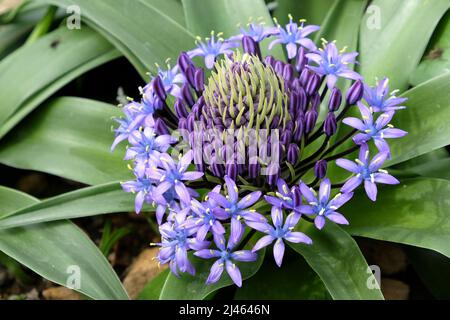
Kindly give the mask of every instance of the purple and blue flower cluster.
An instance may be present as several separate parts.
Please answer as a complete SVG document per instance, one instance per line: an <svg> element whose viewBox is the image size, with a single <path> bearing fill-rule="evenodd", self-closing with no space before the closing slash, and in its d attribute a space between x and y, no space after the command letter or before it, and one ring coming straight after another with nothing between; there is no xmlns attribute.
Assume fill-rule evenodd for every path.
<svg viewBox="0 0 450 320"><path fill-rule="evenodd" d="M301 243L309 246L314 242L298 229L301 221L312 222L319 231L328 222L345 225L349 223L339 209L351 199L356 188L363 184L368 197L375 202L377 195L377 184L399 184L398 180L381 168L391 156L388 139L399 138L408 133L389 124L406 99L389 94L388 79L381 80L375 87L368 86L353 68L359 53L339 51L336 43L323 41L323 47L318 48L308 36L319 30L320 26L306 25L304 19L296 24L291 16L287 26L266 27L258 23L251 23L238 34L225 40L220 33L196 41L197 48L180 54L175 68L159 69L142 91L142 99L138 102L132 101L123 107L123 117L118 120L112 150L123 140L128 143L124 160L128 161L135 178L122 184L124 191L135 194L135 211L141 212L145 203L155 212L161 238L158 259L160 263L167 263L174 274L186 273L195 274L194 259L214 259L206 283L218 282L225 270L235 285L242 286L242 276L238 264L256 261L262 248L273 245L273 255L277 265L282 266L286 243ZM334 184L327 168L331 161L351 173L348 179ZM269 49L281 44L287 57L262 56L260 43L270 38ZM344 95L339 87L339 78L354 81ZM355 161L344 158L359 152ZM229 131L234 132L230 140L224 138ZM361 117L348 116L358 110Z"/></svg>

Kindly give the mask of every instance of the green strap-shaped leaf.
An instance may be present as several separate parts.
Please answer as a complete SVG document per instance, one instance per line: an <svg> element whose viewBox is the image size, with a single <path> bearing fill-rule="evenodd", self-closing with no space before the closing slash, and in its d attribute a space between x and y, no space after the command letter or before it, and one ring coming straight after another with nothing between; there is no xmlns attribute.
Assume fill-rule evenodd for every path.
<svg viewBox="0 0 450 320"><path fill-rule="evenodd" d="M369 84L375 83L375 76L380 79L386 76L390 78L391 87L402 91L406 89L408 84L411 73L416 67L420 60L435 28L441 18L450 6L450 2L446 0L425 1L421 0L396 1L390 0L373 0L361 24L360 41L360 71Z"/></svg>
<svg viewBox="0 0 450 320"><path fill-rule="evenodd" d="M314 271L319 275L333 299L343 299L347 300L364 299L383 299L381 291L374 286L372 274L361 252L356 243L348 233L333 223L328 222L323 230L318 230L311 224L304 223L301 231L305 232L313 240L313 244L309 246L301 244L296 244L288 243L292 248L302 255Z"/></svg>
<svg viewBox="0 0 450 320"><path fill-rule="evenodd" d="M209 36L211 31L219 32L223 32L225 37L234 36L240 32L238 25L245 27L251 18L253 22L263 21L266 26L274 26L273 22L266 5L263 0L216 0L212 1L206 0L182 0L184 10L186 18L187 26L192 33L204 37ZM262 41L261 46L262 54L270 54L279 58L283 56L283 52L280 46L276 46L270 52L266 49L270 41Z"/></svg>
<svg viewBox="0 0 450 320"><path fill-rule="evenodd" d="M69 221L50 222L0 231L0 250L45 278L58 284L74 286L74 289L87 296L94 299L129 299L120 281L106 259L91 240L87 237L85 233ZM22 206L28 206L39 201L27 195L8 188L0 187L0 210L7 212L18 210Z"/></svg>
<svg viewBox="0 0 450 320"><path fill-rule="evenodd" d="M354 235L372 238L387 241L402 243L434 250L450 258L450 215L450 201L448 196L450 191L450 182L447 180L418 178L402 181L400 185L380 188L377 203L371 202L361 190L353 198L351 204L345 207L343 212L351 223L347 230Z"/></svg>
<svg viewBox="0 0 450 320"><path fill-rule="evenodd" d="M447 72L450 72L450 12L448 12L445 18L441 20L440 24L435 31L432 40L429 45L429 50L419 65L411 75L410 80L411 85L416 86L428 80Z"/></svg>
<svg viewBox="0 0 450 320"><path fill-rule="evenodd" d="M124 146L119 147L113 152L109 151L114 137L110 127L115 123L110 118L120 116L120 110L114 106L91 100L65 97L54 100L42 107L39 113L34 114L18 127L0 143L0 162L10 166L26 169L42 171L88 184L100 184L108 182L128 179L132 177L123 160Z"/></svg>
<svg viewBox="0 0 450 320"><path fill-rule="evenodd" d="M155 70L155 62L164 65L167 58L176 59L181 51L187 51L193 47L193 36L185 30L183 12L180 3L175 0L138 0L132 1L126 0L104 1L80 0L36 0L44 3L50 3L61 7L78 6L81 10L82 19L92 27L96 29L118 48L134 65L141 75L146 79L146 71Z"/></svg>
<svg viewBox="0 0 450 320"><path fill-rule="evenodd" d="M300 19L306 19L308 24L321 25L326 16L329 11L334 5L338 0L303 0L299 1L285 0L277 0L278 5L274 14L276 16L280 23L284 23L284 24L289 22L288 15L291 14L296 18Z"/></svg>
<svg viewBox="0 0 450 320"><path fill-rule="evenodd" d="M6 123L8 119L24 108L29 112L36 107L44 99L78 75L75 70L100 57L110 53L114 50L109 43L96 33L86 27L81 30L72 31L65 28L59 29L31 44L22 47L0 62L0 94L2 98L0 102L0 128ZM46 91L46 96L37 101L29 103L35 96L51 85L52 90ZM6 133L2 128L0 137ZM91 69L99 64L90 64ZM105 60L96 60L102 64ZM61 77L65 81L58 81ZM110 59L118 56L109 56ZM68 74L73 76L63 77ZM23 118L26 114L21 113Z"/></svg>
<svg viewBox="0 0 450 320"><path fill-rule="evenodd" d="M60 195L12 212L0 212L0 230L15 227L50 221L70 219L95 215L119 212L126 212L134 210L134 196L124 192L120 186L119 182L114 182L106 184L90 187L74 191Z"/></svg>
<svg viewBox="0 0 450 320"><path fill-rule="evenodd" d="M215 259L206 260L195 257L190 257L191 261L196 269L196 275L192 276L185 273L179 279L171 273L167 276L166 280L162 288L160 295L160 300L200 300L204 299L210 294L217 290L234 284L224 268L224 271L220 280L214 284L210 285L206 285L205 282L210 272L210 269ZM263 263L265 250L258 251L258 260L254 262L237 262L236 264L239 268L242 275L242 279L245 280L251 277L256 273ZM244 280L243 287L247 284Z"/></svg>
<svg viewBox="0 0 450 320"><path fill-rule="evenodd" d="M237 289L234 298L238 300L322 300L330 298L329 294L322 281L314 271L310 267L303 258L298 256L297 259L289 259L285 255L282 267L278 267L272 259L267 260L254 277L248 279L242 288Z"/></svg>
<svg viewBox="0 0 450 320"><path fill-rule="evenodd" d="M139 293L138 298L138 300L159 300L160 294L166 280L169 274L170 270L166 269L149 282L146 285L143 290Z"/></svg>
<svg viewBox="0 0 450 320"><path fill-rule="evenodd" d="M390 140L390 144L393 156L392 161L387 162L387 165L396 164L429 152L445 146L450 142L450 126L448 126L450 119L450 90L448 90L450 83L450 73L447 73L424 83L410 90L403 95L409 99L406 103L407 109L398 111L394 117L392 123L397 127L407 131L408 135L400 139Z"/></svg>
<svg viewBox="0 0 450 320"><path fill-rule="evenodd" d="M13 23L15 24L0 25L0 60L16 47L21 39L31 30L31 23Z"/></svg>

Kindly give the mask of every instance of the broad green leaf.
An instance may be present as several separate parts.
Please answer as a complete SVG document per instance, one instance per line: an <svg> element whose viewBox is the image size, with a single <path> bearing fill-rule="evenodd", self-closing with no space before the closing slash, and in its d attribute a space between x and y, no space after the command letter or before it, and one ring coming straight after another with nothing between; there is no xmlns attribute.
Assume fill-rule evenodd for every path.
<svg viewBox="0 0 450 320"><path fill-rule="evenodd" d="M104 1L80 0L35 0L44 3L50 3L62 7L76 5L81 8L83 20L103 35L111 42L129 59L144 78L148 70L155 70L155 63L164 65L167 58L176 59L181 51L187 51L193 47L193 36L185 30L183 14L181 4L175 0L140 0L132 1L126 0Z"/></svg>
<svg viewBox="0 0 450 320"><path fill-rule="evenodd" d="M80 271L80 286L77 291L93 299L129 299L120 281L106 259L85 233L69 221L59 221L39 224L0 231L0 250L43 277L58 284L66 286L71 283L69 277L76 272ZM0 203L0 209L4 212L14 211L22 207L29 206L39 201L27 195L8 188L0 187L0 200L9 199Z"/></svg>
<svg viewBox="0 0 450 320"><path fill-rule="evenodd" d="M88 71L98 66L108 62L120 56L119 52L115 50L112 50L96 58L89 61L77 68L72 70L59 78L41 90L32 97L23 105L10 117L6 121L0 128L0 137L3 137L7 133L34 109L47 99L50 96L59 89L74 79Z"/></svg>
<svg viewBox="0 0 450 320"><path fill-rule="evenodd" d="M0 229L3 229L56 220L62 220L118 212L126 212L134 210L134 196L124 192L120 186L119 181L106 184L81 189L60 195L12 212L8 212L0 211Z"/></svg>
<svg viewBox="0 0 450 320"><path fill-rule="evenodd" d="M250 278L242 288L237 289L234 298L238 300L306 300L329 299L330 297L323 283L314 271L308 265L303 258L299 257L289 260L285 257L281 268L276 265L270 252L269 261L266 261L254 277Z"/></svg>
<svg viewBox="0 0 450 320"><path fill-rule="evenodd" d="M409 260L426 286L437 299L450 299L450 288L448 284L450 283L450 259L434 251L415 247L406 247L406 252Z"/></svg>
<svg viewBox="0 0 450 320"><path fill-rule="evenodd" d="M217 290L234 284L225 269L221 278L217 283L210 285L206 285L205 282L209 274L211 266L214 262L214 259L206 260L195 257L190 257L191 261L196 269L196 275L192 276L186 273L179 278L171 273L168 275L161 291L160 298L162 300L200 300L205 299L208 295ZM258 252L258 260L254 262L237 262L236 264L242 273L243 286L247 286L245 280L253 276L261 266L264 260L265 249ZM248 250L254 245L248 245Z"/></svg>
<svg viewBox="0 0 450 320"><path fill-rule="evenodd" d="M209 36L211 31L223 32L225 37L229 37L238 34L240 31L238 25L245 27L250 19L254 22L262 21L267 26L273 26L273 22L268 10L263 0L216 0L212 1L206 0L182 0L184 10L186 18L187 26L192 33L204 37ZM283 57L283 52L280 46L277 46L271 51L266 50L269 41L262 41L261 48L263 54L270 54L279 58Z"/></svg>
<svg viewBox="0 0 450 320"><path fill-rule="evenodd" d="M14 24L0 25L0 60L17 47L19 42L31 29L31 25L23 23L22 24L16 23Z"/></svg>
<svg viewBox="0 0 450 320"><path fill-rule="evenodd" d="M299 1L293 0L277 0L278 5L275 11L274 16L276 16L280 23L285 24L289 22L288 15L292 14L294 18L301 19L306 19L308 24L321 25L326 16L328 12L334 5L338 0L303 0Z"/></svg>
<svg viewBox="0 0 450 320"><path fill-rule="evenodd" d="M441 159L411 167L407 169L410 172L414 173L423 177L435 178L444 179L450 180L450 157L445 159Z"/></svg>
<svg viewBox="0 0 450 320"><path fill-rule="evenodd" d="M449 110L450 104L450 73L447 73L424 83L406 92L403 96L409 99L406 103L407 109L398 111L393 119L393 124L397 127L407 131L408 135L400 139L391 140L390 143L393 159L386 164L390 165L402 162L429 152L445 146L450 142L450 126L447 125L450 120L450 114Z"/></svg>
<svg viewBox="0 0 450 320"><path fill-rule="evenodd" d="M238 0L217 0L213 1L203 0L182 0L184 10L186 18L187 26L192 33L203 37L207 37L213 29L217 32L223 32L225 37L236 35L239 31L238 25L245 26L251 17L255 22L260 16L265 23L270 25L272 22L269 12L263 0L248 0L244 1Z"/></svg>
<svg viewBox="0 0 450 320"><path fill-rule="evenodd" d="M167 269L163 271L148 283L146 285L142 291L139 294L137 299L140 300L159 300L160 294L166 280L169 274L169 269Z"/></svg>
<svg viewBox="0 0 450 320"><path fill-rule="evenodd" d="M120 110L114 106L91 100L76 98L64 97L52 101L44 106L20 125L0 143L0 162L7 165L20 168L45 172L88 184L100 184L113 181L129 179L131 175L123 160L124 150L123 146L111 152L110 147L114 138L111 128L114 122L110 118L120 116Z"/></svg>
<svg viewBox="0 0 450 320"><path fill-rule="evenodd" d="M307 224L305 221L302 226L301 231L307 234L313 241L312 245L297 244L289 243L292 248L303 256L312 269L319 275L333 299L345 300L376 299L383 299L381 291L375 287L369 286L374 280L371 272L361 252L356 243L348 233L334 223L328 222L322 231L317 230L313 224Z"/></svg>
<svg viewBox="0 0 450 320"><path fill-rule="evenodd" d="M426 48L433 31L441 18L450 6L450 2L446 0L425 1L421 0L396 1L388 0L374 0L369 7L361 24L360 41L360 71L370 85L375 81L375 77L382 78L386 76L390 78L391 87L402 91L406 89L409 81L409 77L418 64Z"/></svg>
<svg viewBox="0 0 450 320"><path fill-rule="evenodd" d="M352 200L351 205L346 206L343 210L351 225L346 229L353 235L406 244L433 250L450 257L450 248L448 244L450 240L450 201L448 195L450 191L450 181L437 179L418 178L403 181L398 185L379 188L378 201L374 203L369 200L362 190L359 190Z"/></svg>
<svg viewBox="0 0 450 320"><path fill-rule="evenodd" d="M329 1L330 10L329 11L323 22L321 30L315 34L316 43L320 43L320 39L324 38L328 41L336 41L338 48L342 48L347 47L347 52L352 52L356 50L358 41L358 30L363 13L367 3L367 0L356 0L348 1L339 0L335 1Z"/></svg>
<svg viewBox="0 0 450 320"><path fill-rule="evenodd" d="M423 82L447 72L450 72L450 12L448 12L445 18L441 22L436 30L431 42L429 45L429 49L425 56L419 65L411 75L410 80L411 85L416 86Z"/></svg>
<svg viewBox="0 0 450 320"><path fill-rule="evenodd" d="M46 88L62 77L89 62L112 51L111 45L94 32L87 28L80 30L72 31L65 28L61 28L42 38L30 45L24 46L0 62L0 94L2 98L0 102L0 127L12 116L25 105L28 113L38 104L27 105L30 100L42 90ZM65 81L58 81L57 85L53 85L51 90L47 91L46 98L73 78L66 76ZM2 129L2 134L6 133Z"/></svg>

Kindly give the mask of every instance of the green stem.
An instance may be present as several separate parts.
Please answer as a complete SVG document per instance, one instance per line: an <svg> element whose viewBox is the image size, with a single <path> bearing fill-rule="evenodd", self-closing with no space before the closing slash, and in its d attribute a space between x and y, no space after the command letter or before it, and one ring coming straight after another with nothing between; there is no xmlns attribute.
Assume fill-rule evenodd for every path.
<svg viewBox="0 0 450 320"><path fill-rule="evenodd" d="M44 35L47 34L50 28L58 8L55 6L50 6L42 20L37 24L30 35L26 41L26 45L33 43L38 39Z"/></svg>

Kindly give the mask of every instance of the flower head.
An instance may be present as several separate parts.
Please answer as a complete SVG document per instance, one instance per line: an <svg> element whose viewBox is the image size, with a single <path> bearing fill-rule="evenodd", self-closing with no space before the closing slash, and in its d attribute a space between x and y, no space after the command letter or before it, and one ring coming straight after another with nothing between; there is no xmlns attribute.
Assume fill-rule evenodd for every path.
<svg viewBox="0 0 450 320"><path fill-rule="evenodd" d="M195 250L200 250L208 247L210 243L209 241L202 241L195 238L196 228L186 228L185 224L186 218L189 208L186 208L177 213L173 221L169 221L161 225L159 228L161 235L161 242L154 244L161 247L157 257L158 261L163 264L168 263L172 272L176 275L179 276L178 270L182 272L187 272L193 275L195 274L195 270L188 258L187 252L192 249Z"/></svg>
<svg viewBox="0 0 450 320"><path fill-rule="evenodd" d="M158 166L154 164L147 170L147 174L150 178L160 182L155 192L158 195L163 195L167 193L177 197L182 203L189 205L191 202L191 195L197 193L192 189L188 188L183 181L191 181L196 180L202 177L204 173L196 171L187 171L187 170L193 159L193 153L192 150L180 157L177 164L172 157L167 154L162 154L160 157Z"/></svg>
<svg viewBox="0 0 450 320"><path fill-rule="evenodd" d="M275 194L275 197L266 195L264 197L267 202L272 205L279 208L288 210L292 210L293 212L300 213L299 210L301 203L301 194L300 189L296 186L289 188L287 184L284 180L280 178L277 182L277 186L278 190Z"/></svg>
<svg viewBox="0 0 450 320"><path fill-rule="evenodd" d="M320 186L318 196L313 189L308 187L304 182L300 183L300 189L304 197L307 201L309 205L301 205L300 212L310 215L316 215L314 221L315 225L319 230L322 229L325 223L326 219L328 219L338 224L348 224L348 222L342 214L336 211L338 209L352 198L353 193L349 192L341 193L343 194L338 193L334 198L330 199L331 189L331 184L329 178L323 180Z"/></svg>
<svg viewBox="0 0 450 320"><path fill-rule="evenodd" d="M335 43L332 42L325 45L324 49L320 49L316 52L306 54L306 57L316 63L318 66L308 66L309 69L314 71L319 74L326 77L328 88L333 89L339 77L348 79L359 80L362 78L357 72L351 70L348 65L355 63L355 59L358 54L357 52L351 53L340 53L337 48Z"/></svg>
<svg viewBox="0 0 450 320"><path fill-rule="evenodd" d="M380 169L384 163L388 156L386 152L381 152L374 156L372 160L369 159L369 149L367 144L363 144L360 149L359 158L353 162L347 159L338 159L336 162L337 165L357 175L348 180L340 190L345 193L353 191L353 190L364 182L364 186L367 196L373 201L375 201L377 196L377 190L376 183L389 184L398 184L399 181L384 170Z"/></svg>
<svg viewBox="0 0 450 320"><path fill-rule="evenodd" d="M189 57L201 56L204 57L205 65L208 69L212 69L214 65L216 58L221 55L225 55L230 54L234 51L230 50L238 46L235 42L230 41L226 41L221 37L221 33L215 35L213 31L210 37L205 39L207 40L205 42L200 39L202 38L197 38L197 43L198 47L188 52Z"/></svg>
<svg viewBox="0 0 450 320"><path fill-rule="evenodd" d="M391 125L389 123L394 115L394 111L390 111L379 115L376 121L374 121L373 115L369 108L361 103L357 103L362 117L362 120L352 117L344 118L342 122L362 132L352 137L356 144L362 144L366 143L370 140L373 140L379 151L390 154L389 146L385 139L394 138L399 138L405 136L408 132L395 128Z"/></svg>
<svg viewBox="0 0 450 320"><path fill-rule="evenodd" d="M286 49L288 54L288 58L292 59L296 57L298 50L298 45L302 46L312 51L316 49L316 47L313 41L307 37L312 33L317 31L321 28L319 26L311 25L305 26L304 24L305 20L301 20L300 25L294 22L292 16L289 16L290 22L286 24L285 28L278 24L278 33L274 36L277 38L270 43L269 48L270 50L276 44L280 43L286 46Z"/></svg>
<svg viewBox="0 0 450 320"><path fill-rule="evenodd" d="M227 245L226 245L224 236L220 234L214 234L214 242L217 248L218 249L205 249L195 252L194 255L201 258L206 259L219 258L212 266L209 275L206 281L207 284L218 282L225 268L228 274L232 280L238 287L242 287L242 276L240 271L234 261L249 262L257 261L257 254L248 250L240 250L234 251L235 246L241 239L240 237L237 242L233 241L229 241Z"/></svg>
<svg viewBox="0 0 450 320"><path fill-rule="evenodd" d="M283 240L294 243L299 243L312 244L312 240L307 236L300 232L293 231L301 217L301 214L292 212L283 224L283 210L274 206L271 210L271 214L273 226L266 222L248 222L251 227L267 235L258 240L252 251L257 251L275 241L273 249L274 258L278 266L281 266L285 250L285 246Z"/></svg>
<svg viewBox="0 0 450 320"><path fill-rule="evenodd" d="M395 91L392 92L390 96L388 96L389 92L389 88L388 84L390 79L386 78L379 82L377 86L373 88L367 85L364 86L364 100L366 101L370 108L372 108L374 112L386 112L398 110L407 108L401 104L407 101L407 98L399 98L395 96Z"/></svg>
<svg viewBox="0 0 450 320"><path fill-rule="evenodd" d="M265 221L266 219L260 214L249 208L257 202L261 196L261 191L256 191L249 194L242 199L239 199L239 191L234 181L226 175L224 178L228 195L226 197L216 192L209 192L208 197L215 201L219 207L215 208L214 211L215 215L222 218L231 218L231 233L229 241L232 244L237 244L244 231L244 227L240 221L242 218L245 222L252 221Z"/></svg>

